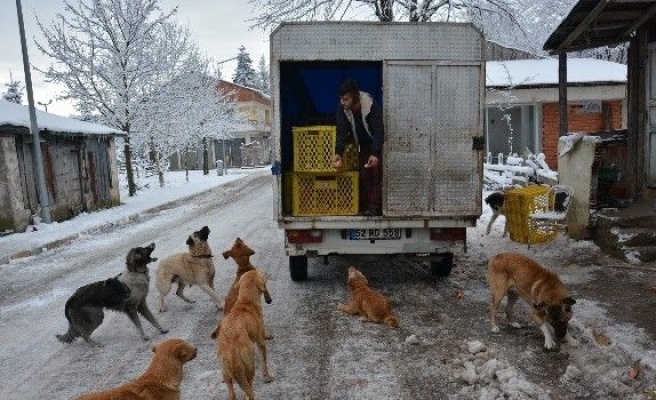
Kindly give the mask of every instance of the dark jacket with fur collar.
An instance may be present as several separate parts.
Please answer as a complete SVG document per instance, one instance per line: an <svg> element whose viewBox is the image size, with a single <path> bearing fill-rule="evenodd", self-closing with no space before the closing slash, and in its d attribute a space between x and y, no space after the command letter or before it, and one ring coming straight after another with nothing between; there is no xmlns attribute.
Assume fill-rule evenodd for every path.
<svg viewBox="0 0 656 400"><path fill-rule="evenodd" d="M375 103L372 98L368 93L360 91L361 113L363 120L363 124L367 133L372 138L371 149L372 153L378 157L381 156L384 137L383 116L381 107ZM340 105L336 114L336 140L335 153L341 156L350 138L358 145L358 139L355 130L355 123L353 113L349 110L344 110Z"/></svg>

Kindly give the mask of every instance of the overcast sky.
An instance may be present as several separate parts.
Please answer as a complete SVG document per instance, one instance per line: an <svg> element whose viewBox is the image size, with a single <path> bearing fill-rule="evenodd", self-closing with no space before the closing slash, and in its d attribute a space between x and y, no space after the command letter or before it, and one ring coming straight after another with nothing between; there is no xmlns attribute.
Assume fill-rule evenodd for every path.
<svg viewBox="0 0 656 400"><path fill-rule="evenodd" d="M161 0L162 10L169 10L179 4L176 19L183 25L189 28L200 49L218 62L238 55L240 45L244 45L251 58L256 69L263 54L269 60L269 51L268 34L259 29L249 30L249 23L245 21L251 17L251 9L246 0ZM6 0L0 6L0 94L6 91L4 84L9 82L10 70L15 80L25 82L15 1ZM22 0L22 4L30 63L44 69L50 65L51 61L40 53L34 43L34 39L43 41L41 33L36 23L36 16L46 25L52 22L58 12L62 12L64 8L64 0ZM44 81L42 74L32 68L32 76L35 101L43 103L52 102L48 107L49 112L67 115L74 111L68 102L54 100L58 88ZM236 64L236 60L223 64L222 71L224 78L231 80ZM28 103L25 91L24 104ZM78 0L71 0L71 4L76 4ZM37 108L44 109L38 103Z"/></svg>

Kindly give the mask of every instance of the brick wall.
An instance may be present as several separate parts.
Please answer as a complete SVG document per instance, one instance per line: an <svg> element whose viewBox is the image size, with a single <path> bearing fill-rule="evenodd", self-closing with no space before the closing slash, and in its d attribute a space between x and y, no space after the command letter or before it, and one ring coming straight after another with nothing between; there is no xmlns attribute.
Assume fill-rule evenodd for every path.
<svg viewBox="0 0 656 400"><path fill-rule="evenodd" d="M610 129L622 129L622 100L602 101L602 109L600 113L583 113L581 106L574 103L568 104L568 132L596 132L606 130L605 121L607 112L610 125ZM547 163L553 170L557 170L559 126L559 103L544 103L542 107L542 142L543 150Z"/></svg>

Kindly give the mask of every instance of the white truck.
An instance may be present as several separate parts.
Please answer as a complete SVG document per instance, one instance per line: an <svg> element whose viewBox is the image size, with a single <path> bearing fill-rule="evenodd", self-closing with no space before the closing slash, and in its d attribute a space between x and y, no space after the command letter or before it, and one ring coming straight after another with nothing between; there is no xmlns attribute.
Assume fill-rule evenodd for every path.
<svg viewBox="0 0 656 400"><path fill-rule="evenodd" d="M279 227L284 230L284 244L288 256L291 280L304 281L308 274L308 257L322 256L328 264L328 256L360 254L427 256L434 276L449 276L453 261L453 250L460 246L467 251L466 228L475 226L481 212L484 140L483 128L485 81L484 37L472 24L448 23L314 22L282 23L270 36L270 67L273 108L271 140L274 182L273 211ZM361 216L347 205L347 212L321 213L329 199L314 196L339 188L332 174L300 174L297 156L302 149L295 135L298 131L328 128L334 123L339 100L338 87L345 79L356 79L362 90L369 92L383 109L385 136L383 151L383 211L381 216ZM298 203L310 202L310 213L298 212ZM313 181L310 187L299 185L298 180L309 176ZM357 185L353 184L352 201L357 205Z"/></svg>

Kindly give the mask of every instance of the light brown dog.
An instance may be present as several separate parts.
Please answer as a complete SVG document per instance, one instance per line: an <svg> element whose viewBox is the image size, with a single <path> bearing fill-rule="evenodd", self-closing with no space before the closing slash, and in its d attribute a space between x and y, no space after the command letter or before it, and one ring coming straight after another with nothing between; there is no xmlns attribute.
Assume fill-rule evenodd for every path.
<svg viewBox="0 0 656 400"><path fill-rule="evenodd" d="M568 323L573 314L572 309L575 300L569 296L565 287L556 274L544 268L532 259L516 253L500 253L489 260L487 272L487 279L491 294L491 300L489 312L492 332L500 332L496 320L497 310L503 298L507 295L506 316L514 327L520 326L512 322L513 306L520 296L532 308L531 317L539 325L544 337L544 348L548 350L555 348L557 343L565 339L570 345L576 345L576 341L567 332Z"/></svg>
<svg viewBox="0 0 656 400"><path fill-rule="evenodd" d="M237 284L242 275L246 272L257 269L250 262L250 257L256 253L243 242L241 238L237 238L230 249L223 252L222 254L225 259L232 258L237 265L236 276L225 299L224 311L224 315L228 313L232 308L237 299L239 290Z"/></svg>
<svg viewBox="0 0 656 400"><path fill-rule="evenodd" d="M154 345L152 350L154 354L150 365L142 375L133 381L105 391L85 394L77 397L77 400L175 400L180 399L180 386L183 379L183 365L187 362L193 360L197 354L197 349L183 339L171 338Z"/></svg>
<svg viewBox="0 0 656 400"><path fill-rule="evenodd" d="M230 249L223 252L222 254L225 259L232 258L237 265L237 269L235 278L225 299L224 309L223 310L225 315L233 308L238 296L238 288L237 284L242 275L249 271L256 270L255 266L251 264L250 257L256 253L253 250L245 244L241 238L237 238ZM273 338L273 335L268 332L265 332L265 339L269 340Z"/></svg>
<svg viewBox="0 0 656 400"><path fill-rule="evenodd" d="M396 328L400 328L400 323L397 317L392 313L390 300L370 287L366 278L363 274L354 267L349 267L348 274L347 283L351 290L351 296L348 304L339 304L337 309L351 315L360 314L362 322L370 322L383 323L391 327Z"/></svg>
<svg viewBox="0 0 656 400"><path fill-rule="evenodd" d="M232 309L221 321L210 337L217 340L217 358L221 365L223 378L228 388L228 396L230 400L235 400L233 382L237 383L246 394L248 399L254 399L253 383L255 372L255 353L253 343L257 343L262 357L263 378L266 383L274 381L268 369L265 340L265 335L260 296L264 295L266 303L271 303L271 298L266 286L266 277L261 271L253 270L243 274L237 284L238 290L238 297Z"/></svg>
<svg viewBox="0 0 656 400"><path fill-rule="evenodd" d="M169 292L173 283L177 283L176 295L189 304L196 302L187 298L183 293L185 286L196 285L213 299L218 309L223 309L223 301L216 292L214 288L215 267L212 259L213 255L207 241L210 232L209 227L205 226L189 236L186 242L188 246L188 253L177 253L164 258L158 265L156 277L156 285L159 291L159 311L164 313L167 309L164 299Z"/></svg>

